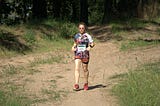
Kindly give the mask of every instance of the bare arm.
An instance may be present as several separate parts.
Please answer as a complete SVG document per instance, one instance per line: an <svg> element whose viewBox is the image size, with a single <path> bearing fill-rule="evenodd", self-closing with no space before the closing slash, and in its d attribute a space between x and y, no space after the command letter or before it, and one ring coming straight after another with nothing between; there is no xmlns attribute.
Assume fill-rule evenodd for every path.
<svg viewBox="0 0 160 106"><path fill-rule="evenodd" d="M92 41L87 48L88 51L91 51L89 50L95 46L95 45L94 41L93 43Z"/></svg>

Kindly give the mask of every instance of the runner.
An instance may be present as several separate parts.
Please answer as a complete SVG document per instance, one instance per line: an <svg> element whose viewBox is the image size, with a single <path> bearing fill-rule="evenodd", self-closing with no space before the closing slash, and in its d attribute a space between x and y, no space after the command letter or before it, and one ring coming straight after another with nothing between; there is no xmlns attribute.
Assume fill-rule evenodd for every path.
<svg viewBox="0 0 160 106"><path fill-rule="evenodd" d="M94 43L92 37L87 33L86 32L86 27L85 23L81 22L81 24L80 22L78 26L79 32L80 33L77 33L74 37L74 45L72 47L72 51L74 51L75 55L75 81L74 90L77 90L75 91L79 90L79 84L80 68L81 63L82 65L82 69L83 67L85 81L84 86L84 90L88 90L88 81L89 73L88 69L89 57L89 53L90 49L94 47Z"/></svg>

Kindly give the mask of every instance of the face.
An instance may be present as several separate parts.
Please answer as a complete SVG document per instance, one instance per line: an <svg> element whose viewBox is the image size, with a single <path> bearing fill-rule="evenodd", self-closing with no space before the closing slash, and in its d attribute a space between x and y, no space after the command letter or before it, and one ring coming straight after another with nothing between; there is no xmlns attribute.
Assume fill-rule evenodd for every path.
<svg viewBox="0 0 160 106"><path fill-rule="evenodd" d="M85 26L80 24L79 27L79 32L82 34L86 33L85 32Z"/></svg>

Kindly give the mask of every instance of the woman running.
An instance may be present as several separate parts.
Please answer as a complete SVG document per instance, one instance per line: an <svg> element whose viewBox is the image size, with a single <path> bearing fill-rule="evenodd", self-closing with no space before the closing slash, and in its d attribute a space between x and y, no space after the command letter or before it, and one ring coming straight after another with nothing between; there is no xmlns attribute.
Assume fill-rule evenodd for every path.
<svg viewBox="0 0 160 106"><path fill-rule="evenodd" d="M94 47L94 45L92 37L87 33L86 32L86 27L85 23L81 22L81 24L80 22L78 26L79 32L80 33L77 33L74 37L74 45L72 47L72 51L74 51L75 55L75 79L74 90L77 90L75 91L79 90L79 84L80 70L80 66L82 63L82 68L84 72L84 76L85 80L84 85L84 90L88 90L88 81L89 73L88 69L89 57L89 53L90 49Z"/></svg>

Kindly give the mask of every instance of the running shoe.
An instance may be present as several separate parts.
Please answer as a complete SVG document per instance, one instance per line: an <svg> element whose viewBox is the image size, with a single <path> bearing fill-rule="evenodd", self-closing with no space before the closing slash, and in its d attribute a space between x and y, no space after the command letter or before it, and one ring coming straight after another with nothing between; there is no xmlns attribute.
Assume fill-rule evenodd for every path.
<svg viewBox="0 0 160 106"><path fill-rule="evenodd" d="M89 83L85 83L84 85L84 89L85 91L89 89L88 84Z"/></svg>
<svg viewBox="0 0 160 106"><path fill-rule="evenodd" d="M74 91L78 91L79 89L79 85L77 84L75 84L73 89Z"/></svg>

